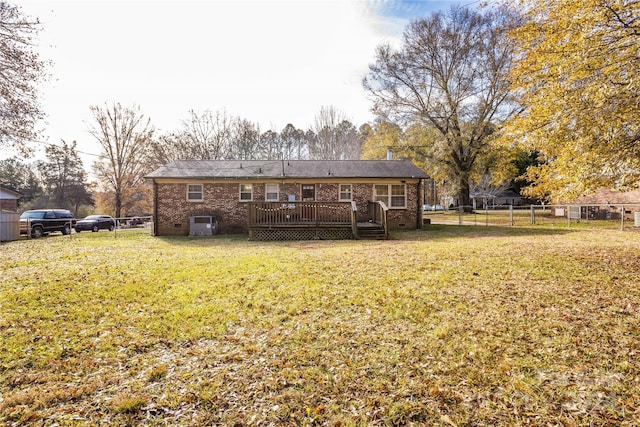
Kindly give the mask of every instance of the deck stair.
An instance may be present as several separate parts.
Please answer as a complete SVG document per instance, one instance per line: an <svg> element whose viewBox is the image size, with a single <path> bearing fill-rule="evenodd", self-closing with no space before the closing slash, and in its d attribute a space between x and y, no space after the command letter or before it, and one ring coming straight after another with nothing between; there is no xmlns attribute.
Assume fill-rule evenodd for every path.
<svg viewBox="0 0 640 427"><path fill-rule="evenodd" d="M358 222L357 227L357 233L359 238L364 239L374 239L383 240L387 239L387 234L384 227L381 223L373 222Z"/></svg>

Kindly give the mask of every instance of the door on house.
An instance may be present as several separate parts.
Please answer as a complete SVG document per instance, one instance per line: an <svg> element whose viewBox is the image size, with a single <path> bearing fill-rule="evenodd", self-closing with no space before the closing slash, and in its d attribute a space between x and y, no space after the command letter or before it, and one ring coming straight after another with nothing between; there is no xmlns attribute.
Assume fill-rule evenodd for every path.
<svg viewBox="0 0 640 427"><path fill-rule="evenodd" d="M303 203L306 202L315 202L315 184L302 184L302 197L301 212L301 216L302 220L308 220L310 221L315 220L315 203Z"/></svg>

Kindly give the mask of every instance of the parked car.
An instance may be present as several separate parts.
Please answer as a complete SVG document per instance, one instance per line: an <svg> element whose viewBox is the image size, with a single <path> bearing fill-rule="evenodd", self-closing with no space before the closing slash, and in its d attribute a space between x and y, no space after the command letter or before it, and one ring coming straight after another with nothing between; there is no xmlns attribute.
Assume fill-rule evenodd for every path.
<svg viewBox="0 0 640 427"><path fill-rule="evenodd" d="M20 234L29 234L33 238L38 238L53 232L59 231L64 235L69 235L72 228L76 225L76 220L74 216L70 211L61 209L40 209L36 210L29 210L22 213L20 217Z"/></svg>
<svg viewBox="0 0 640 427"><path fill-rule="evenodd" d="M132 219L127 222L126 226L129 227L133 228L134 227L142 226L144 225L144 221L142 218L138 217L133 217Z"/></svg>
<svg viewBox="0 0 640 427"><path fill-rule="evenodd" d="M111 216L105 215L90 215L81 220L76 222L75 228L76 232L87 231L97 232L101 229L106 229L110 231L113 231L115 227L115 220Z"/></svg>
<svg viewBox="0 0 640 427"><path fill-rule="evenodd" d="M423 211L443 211L444 209L445 208L441 205L440 204L434 205L425 204L424 206L423 204Z"/></svg>

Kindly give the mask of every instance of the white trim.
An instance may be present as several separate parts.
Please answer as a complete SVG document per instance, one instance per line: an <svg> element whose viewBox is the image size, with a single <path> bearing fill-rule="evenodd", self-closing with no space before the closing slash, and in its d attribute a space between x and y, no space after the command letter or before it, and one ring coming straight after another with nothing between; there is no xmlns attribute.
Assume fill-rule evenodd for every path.
<svg viewBox="0 0 640 427"><path fill-rule="evenodd" d="M239 201L242 202L249 202L253 201L253 184L246 184L243 183L239 184ZM251 189L249 190L250 198L248 199L243 199L241 195L249 193L246 191L242 191L244 185L244 187L248 187Z"/></svg>
<svg viewBox="0 0 640 427"><path fill-rule="evenodd" d="M187 184L187 188L186 197L187 202L200 202L204 201L204 188L203 184ZM190 198L190 194L198 194L196 193L200 193L200 199ZM200 191L193 191L189 188L193 186L198 186L200 187Z"/></svg>
<svg viewBox="0 0 640 427"><path fill-rule="evenodd" d="M278 184L270 183L265 183L265 201L270 202L278 202L280 197L279 190L279 186ZM275 186L275 199L272 198L268 198L269 193L273 193L268 190L269 185L270 186Z"/></svg>
<svg viewBox="0 0 640 427"><path fill-rule="evenodd" d="M380 200L386 204L389 209L407 209L407 189L406 184L373 184L373 200L379 200L376 190L377 186L387 186L387 194L381 195L380 199L384 198L387 200ZM401 197L399 196L393 196L392 191L393 186L404 186L403 202L403 206L393 206L391 202L392 197Z"/></svg>
<svg viewBox="0 0 640 427"><path fill-rule="evenodd" d="M338 184L338 200L341 201L353 201L353 185L351 184ZM341 196L343 192L342 190L342 186L348 186L349 188L349 198L342 198Z"/></svg>

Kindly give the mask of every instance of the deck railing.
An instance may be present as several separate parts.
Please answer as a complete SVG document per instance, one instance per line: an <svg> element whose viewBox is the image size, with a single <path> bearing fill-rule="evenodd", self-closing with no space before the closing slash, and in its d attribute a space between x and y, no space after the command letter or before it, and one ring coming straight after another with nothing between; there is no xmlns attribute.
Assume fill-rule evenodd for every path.
<svg viewBox="0 0 640 427"><path fill-rule="evenodd" d="M353 204L349 202L247 202L247 215L248 227L330 227L335 226L352 227L355 216L353 212Z"/></svg>
<svg viewBox="0 0 640 427"><path fill-rule="evenodd" d="M369 221L382 225L383 231L384 229L385 239L388 238L388 228L387 217L388 209L385 203L380 201L368 201L368 211Z"/></svg>
<svg viewBox="0 0 640 427"><path fill-rule="evenodd" d="M358 238L357 214L357 204L354 200L351 203L351 222L352 232L353 238Z"/></svg>

